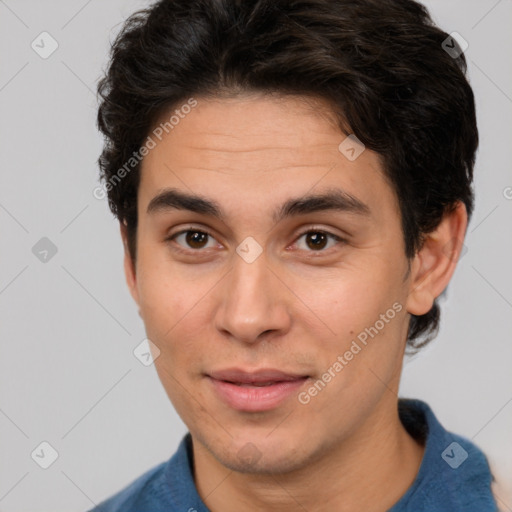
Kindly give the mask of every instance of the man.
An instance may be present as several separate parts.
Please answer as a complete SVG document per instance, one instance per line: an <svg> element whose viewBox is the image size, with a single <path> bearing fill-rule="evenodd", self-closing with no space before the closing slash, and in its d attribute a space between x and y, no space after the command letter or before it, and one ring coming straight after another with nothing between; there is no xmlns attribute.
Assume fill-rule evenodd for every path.
<svg viewBox="0 0 512 512"><path fill-rule="evenodd" d="M445 430L425 402L397 398L404 350L424 346L436 333L440 312L436 301L452 277L473 207L472 176L478 139L472 91L465 77L465 58L455 40L433 25L425 8L412 0L163 0L129 18L114 44L109 69L100 83L99 126L107 141L99 162L110 207L120 221L128 286L143 319L159 377L174 406L189 430L175 454L95 509L105 511L297 511L496 511L490 488L491 476L485 455L469 441Z"/></svg>

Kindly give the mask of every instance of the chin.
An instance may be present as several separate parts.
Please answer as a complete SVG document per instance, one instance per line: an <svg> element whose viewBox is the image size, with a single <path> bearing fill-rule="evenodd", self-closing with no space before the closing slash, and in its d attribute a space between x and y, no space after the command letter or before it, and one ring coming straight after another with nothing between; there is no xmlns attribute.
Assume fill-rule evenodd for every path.
<svg viewBox="0 0 512 512"><path fill-rule="evenodd" d="M242 459L237 452L218 459L222 464L229 469L241 473L245 473L267 475L274 474L276 475L289 473L301 469L306 464L305 460L298 459L296 455L292 453L276 453L273 451L263 451L257 460L246 459Z"/></svg>
<svg viewBox="0 0 512 512"><path fill-rule="evenodd" d="M242 473L263 474L282 474L295 471L304 467L310 459L314 458L313 453L308 455L308 449L303 440L299 440L283 431L280 436L276 433L268 435L268 432L259 436L240 436L237 440L233 440L228 444L221 446L217 443L206 445L211 453L219 462L230 470Z"/></svg>

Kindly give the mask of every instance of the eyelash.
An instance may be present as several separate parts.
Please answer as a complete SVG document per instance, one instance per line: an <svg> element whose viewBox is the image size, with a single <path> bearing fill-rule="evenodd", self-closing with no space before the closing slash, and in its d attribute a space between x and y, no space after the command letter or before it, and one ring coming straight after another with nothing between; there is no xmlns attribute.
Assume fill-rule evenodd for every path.
<svg viewBox="0 0 512 512"><path fill-rule="evenodd" d="M343 243L347 241L343 238L323 229L313 227L312 226L298 235L294 244L305 235L312 233L318 233L323 234L339 243ZM189 227L188 229L182 230L169 236L169 237L164 240L167 242L173 242L175 238L182 234L192 232L204 234L213 239L216 239L211 233L203 229L197 229L193 227ZM203 249L184 249L178 245L173 247L173 250L177 252L189 255L192 254L196 254L207 251ZM329 252L330 248L326 250L322 249L321 250L315 251L311 250L305 252L309 252L313 254L317 253L320 254Z"/></svg>

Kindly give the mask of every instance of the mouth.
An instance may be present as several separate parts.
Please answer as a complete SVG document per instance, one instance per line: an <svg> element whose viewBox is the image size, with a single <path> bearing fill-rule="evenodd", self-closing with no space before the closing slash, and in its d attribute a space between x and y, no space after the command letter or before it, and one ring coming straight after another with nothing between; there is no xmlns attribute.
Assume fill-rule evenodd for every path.
<svg viewBox="0 0 512 512"><path fill-rule="evenodd" d="M251 412L267 411L276 408L301 388L310 377L306 375L284 372L273 369L262 369L251 372L238 369L228 369L212 372L206 375L213 388L214 392L220 400L232 408L240 411Z"/></svg>
<svg viewBox="0 0 512 512"><path fill-rule="evenodd" d="M247 371L236 368L227 368L229 369L218 370L210 372L208 375L217 380L221 380L234 383L260 384L264 384L268 382L283 382L295 380L309 376L297 373L280 371L276 369L264 368L251 371Z"/></svg>
<svg viewBox="0 0 512 512"><path fill-rule="evenodd" d="M280 382L292 382L290 381L270 381L262 383L258 382L244 383L239 382L221 381L227 383L232 384L243 387L262 387L274 385Z"/></svg>

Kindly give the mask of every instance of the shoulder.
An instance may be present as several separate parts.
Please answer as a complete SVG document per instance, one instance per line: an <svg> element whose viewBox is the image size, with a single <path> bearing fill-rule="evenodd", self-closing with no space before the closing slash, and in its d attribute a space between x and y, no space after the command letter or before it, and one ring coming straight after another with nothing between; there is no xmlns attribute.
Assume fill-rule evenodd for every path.
<svg viewBox="0 0 512 512"><path fill-rule="evenodd" d="M88 512L170 512L175 510L207 512L207 509L197 493L194 482L192 468L192 445L190 433L187 433L182 439L175 453L166 461L161 463L149 470L133 481L126 487Z"/></svg>
<svg viewBox="0 0 512 512"><path fill-rule="evenodd" d="M161 501L161 496L165 489L164 471L167 463L162 462L137 478L124 488L106 500L97 505L88 512L144 512L146 508L152 512L156 512L161 509L157 508Z"/></svg>
<svg viewBox="0 0 512 512"><path fill-rule="evenodd" d="M471 440L447 430L443 427L427 404L418 400L401 400L399 404L400 417L405 427L413 437L422 440L426 446L422 463L415 482L396 506L392 508L392 512L410 510L438 512L449 510L453 512L497 512L497 507L491 491L491 483L493 479L486 456Z"/></svg>

